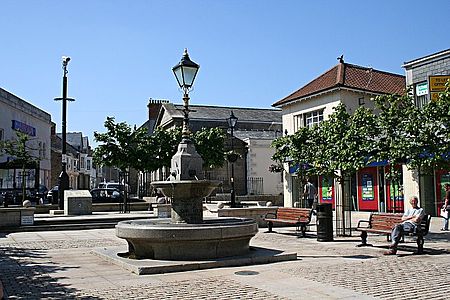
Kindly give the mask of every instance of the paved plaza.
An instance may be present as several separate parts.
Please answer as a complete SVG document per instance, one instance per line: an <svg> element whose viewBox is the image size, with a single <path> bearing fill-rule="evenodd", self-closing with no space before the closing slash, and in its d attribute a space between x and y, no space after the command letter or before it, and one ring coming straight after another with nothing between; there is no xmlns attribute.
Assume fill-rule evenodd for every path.
<svg viewBox="0 0 450 300"><path fill-rule="evenodd" d="M276 228L276 233L267 233L263 227L251 242L251 246L297 252L298 260L268 264L218 268L205 270L139 276L110 263L93 253L93 249L113 247L126 245L125 241L115 237L114 229L103 229L0 233L0 276L6 299L425 299L448 299L450 295L448 284L450 280L450 233L438 231L442 220L433 218L431 232L425 237L425 255L413 255L416 245L413 238L407 237L396 256L383 256L387 242L384 236L368 236L374 247L355 248L360 241L357 232L351 237L335 237L334 242L317 242L314 226L305 239L297 236L294 228Z"/></svg>

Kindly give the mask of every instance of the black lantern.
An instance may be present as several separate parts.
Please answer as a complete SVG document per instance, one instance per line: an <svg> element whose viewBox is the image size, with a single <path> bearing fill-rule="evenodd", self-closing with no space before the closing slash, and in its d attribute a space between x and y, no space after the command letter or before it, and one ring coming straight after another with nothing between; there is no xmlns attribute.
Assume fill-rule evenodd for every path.
<svg viewBox="0 0 450 300"><path fill-rule="evenodd" d="M234 114L232 110L229 118L227 118L228 125L231 130L233 130L235 127L238 119Z"/></svg>
<svg viewBox="0 0 450 300"><path fill-rule="evenodd" d="M183 56L180 62L175 66L172 69L179 85L181 89L187 90L191 88L193 84L198 71L200 66L194 62L190 60L187 50L185 48Z"/></svg>

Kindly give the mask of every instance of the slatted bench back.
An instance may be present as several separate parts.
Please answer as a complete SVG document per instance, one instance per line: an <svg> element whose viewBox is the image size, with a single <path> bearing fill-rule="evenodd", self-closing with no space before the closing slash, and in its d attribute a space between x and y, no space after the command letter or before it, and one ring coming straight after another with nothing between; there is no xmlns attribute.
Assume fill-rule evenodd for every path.
<svg viewBox="0 0 450 300"><path fill-rule="evenodd" d="M301 208L278 208L277 211L277 219L290 220L295 221L302 220L306 220L310 218L311 209Z"/></svg>
<svg viewBox="0 0 450 300"><path fill-rule="evenodd" d="M370 228L376 230L383 230L390 231L397 224L401 223L402 214L386 213L372 213L370 217L370 224L371 224Z"/></svg>

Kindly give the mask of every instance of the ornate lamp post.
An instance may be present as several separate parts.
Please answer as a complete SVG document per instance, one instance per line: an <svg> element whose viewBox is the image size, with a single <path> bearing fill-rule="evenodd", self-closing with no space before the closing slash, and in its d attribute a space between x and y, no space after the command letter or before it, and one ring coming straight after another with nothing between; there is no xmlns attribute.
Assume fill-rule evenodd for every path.
<svg viewBox="0 0 450 300"><path fill-rule="evenodd" d="M62 98L55 98L56 101L62 100L62 170L60 174L58 179L58 183L59 187L58 186L59 210L64 210L64 191L69 189L69 177L66 171L66 119L67 105L67 101L74 101L74 99L67 97L67 72L68 74L67 67L69 60L70 62L70 57L64 56L62 57L63 79Z"/></svg>
<svg viewBox="0 0 450 300"><path fill-rule="evenodd" d="M228 125L230 129L231 133L231 148L232 154L228 156L229 163L230 161L231 163L231 179L230 177L231 185L231 192L230 190L231 196L231 208L235 208L236 206L236 197L235 193L234 176L234 163L237 159L237 155L233 152L234 150L234 143L233 141L234 129L237 123L238 118L234 115L233 111L232 110L229 118L227 118Z"/></svg>
<svg viewBox="0 0 450 300"><path fill-rule="evenodd" d="M179 87L184 91L183 99L184 105L183 114L184 112L183 126L182 133L183 139L188 139L190 134L189 121L189 91L193 85L195 79L200 66L194 62L190 60L187 50L185 48L183 56L180 62L175 66L172 69L177 80Z"/></svg>

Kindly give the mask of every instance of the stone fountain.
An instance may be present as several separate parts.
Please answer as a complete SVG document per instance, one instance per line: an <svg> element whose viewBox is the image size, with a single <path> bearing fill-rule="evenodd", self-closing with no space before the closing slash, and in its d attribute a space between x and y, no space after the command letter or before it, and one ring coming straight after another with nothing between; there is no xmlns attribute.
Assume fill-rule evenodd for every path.
<svg viewBox="0 0 450 300"><path fill-rule="evenodd" d="M257 233L258 229L256 222L252 219L240 218L203 218L203 199L211 194L220 183L219 181L204 180L202 168L203 161L190 138L189 121L189 103L188 90L192 85L198 66L189 59L186 49L182 61L173 69L179 83L185 92L183 98L184 104L183 137L178 149L171 162L171 173L170 180L153 182L152 186L158 189L167 197L171 198L171 218L163 219L121 221L116 226L116 235L121 238L126 239L128 243L128 257L139 259L172 260L202 260L243 255L248 254L250 239ZM184 74L181 81L176 74L183 66L193 67L197 66L195 73L191 76L192 80L191 84L182 83L189 74Z"/></svg>

